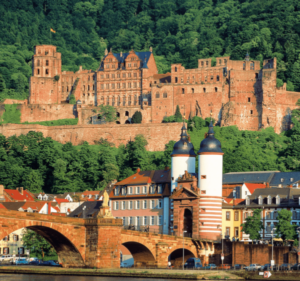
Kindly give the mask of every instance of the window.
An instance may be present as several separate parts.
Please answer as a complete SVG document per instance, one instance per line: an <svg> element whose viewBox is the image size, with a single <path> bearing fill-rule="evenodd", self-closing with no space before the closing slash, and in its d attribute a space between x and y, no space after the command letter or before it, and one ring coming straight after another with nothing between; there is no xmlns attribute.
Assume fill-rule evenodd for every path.
<svg viewBox="0 0 300 281"><path fill-rule="evenodd" d="M119 202L117 200L115 203L115 210L118 210L119 208Z"/></svg>
<svg viewBox="0 0 300 281"><path fill-rule="evenodd" d="M115 74L112 74L112 78L115 78Z"/></svg>
<svg viewBox="0 0 300 281"><path fill-rule="evenodd" d="M161 209L162 207L162 199L158 199L158 208Z"/></svg>
<svg viewBox="0 0 300 281"><path fill-rule="evenodd" d="M147 216L144 216L144 225L147 225L148 223Z"/></svg>
<svg viewBox="0 0 300 281"><path fill-rule="evenodd" d="M201 64L202 68L204 66L204 62L202 60Z"/></svg>
<svg viewBox="0 0 300 281"><path fill-rule="evenodd" d="M258 73L256 73L255 76L256 79L258 79Z"/></svg>
<svg viewBox="0 0 300 281"><path fill-rule="evenodd" d="M194 88L193 89L192 87L191 92L194 93Z"/></svg>
<svg viewBox="0 0 300 281"><path fill-rule="evenodd" d="M140 217L136 217L136 225L139 226L140 224Z"/></svg>
<svg viewBox="0 0 300 281"><path fill-rule="evenodd" d="M185 94L185 91L183 87L182 90L182 94Z"/></svg>
<svg viewBox="0 0 300 281"><path fill-rule="evenodd" d="M143 193L146 194L147 192L147 186L143 186Z"/></svg>
<svg viewBox="0 0 300 281"><path fill-rule="evenodd" d="M160 95L157 91L156 96L156 98L160 98Z"/></svg>
<svg viewBox="0 0 300 281"><path fill-rule="evenodd" d="M46 66L49 66L49 62L50 61L46 60Z"/></svg>
<svg viewBox="0 0 300 281"><path fill-rule="evenodd" d="M155 225L155 218L156 217L152 216L151 217L150 225Z"/></svg>
<svg viewBox="0 0 300 281"><path fill-rule="evenodd" d="M216 86L215 88L215 92L218 92L218 88Z"/></svg>
<svg viewBox="0 0 300 281"><path fill-rule="evenodd" d="M203 92L206 93L206 88L203 88Z"/></svg>
<svg viewBox="0 0 300 281"><path fill-rule="evenodd" d="M250 64L250 70L254 70L255 66L255 64L256 63L252 62Z"/></svg>
<svg viewBox="0 0 300 281"><path fill-rule="evenodd" d="M117 78L120 78L120 73L118 73L117 76Z"/></svg>
<svg viewBox="0 0 300 281"><path fill-rule="evenodd" d="M125 226L126 220L125 216L124 218L123 216L123 226Z"/></svg>
<svg viewBox="0 0 300 281"><path fill-rule="evenodd" d="M134 77L136 78L137 77L137 73L134 73ZM135 66L136 66L136 65L135 64Z"/></svg>
<svg viewBox="0 0 300 281"><path fill-rule="evenodd" d="M136 201L136 209L140 209L140 201L138 201L140 200Z"/></svg>
<svg viewBox="0 0 300 281"><path fill-rule="evenodd" d="M206 66L208 66L208 61L206 61Z"/></svg>
<svg viewBox="0 0 300 281"><path fill-rule="evenodd" d="M117 89L120 89L120 83L117 83Z"/></svg>
<svg viewBox="0 0 300 281"><path fill-rule="evenodd" d="M128 73L128 77L131 78L131 73Z"/></svg>
<svg viewBox="0 0 300 281"><path fill-rule="evenodd" d="M175 83L178 83L178 79L179 78L175 77Z"/></svg>
<svg viewBox="0 0 300 281"><path fill-rule="evenodd" d="M176 68L175 66L174 71L177 72L177 67Z"/></svg>
<svg viewBox="0 0 300 281"><path fill-rule="evenodd" d="M122 83L122 88L126 88L126 83Z"/></svg>
<svg viewBox="0 0 300 281"><path fill-rule="evenodd" d="M9 247L4 247L3 250L3 254L9 254Z"/></svg>
<svg viewBox="0 0 300 281"><path fill-rule="evenodd" d="M122 195L125 195L126 193L126 188L124 186L122 189Z"/></svg>
<svg viewBox="0 0 300 281"><path fill-rule="evenodd" d="M38 68L37 70L37 74L39 75L40 74L40 70Z"/></svg>
<svg viewBox="0 0 300 281"><path fill-rule="evenodd" d="M246 68L246 63L244 61L243 66L243 70L247 69Z"/></svg>
<svg viewBox="0 0 300 281"><path fill-rule="evenodd" d="M230 237L230 227L226 227L226 230L225 235L229 237Z"/></svg>
<svg viewBox="0 0 300 281"><path fill-rule="evenodd" d="M132 210L133 206L133 201L129 201L129 205L128 209L131 210Z"/></svg>
<svg viewBox="0 0 300 281"><path fill-rule="evenodd" d="M126 208L126 201L122 201L122 210L125 210Z"/></svg>
<svg viewBox="0 0 300 281"><path fill-rule="evenodd" d="M235 211L234 216L234 220L237 221L239 220L239 212L237 211Z"/></svg>
<svg viewBox="0 0 300 281"><path fill-rule="evenodd" d="M155 200L151 200L150 203L150 209L154 209L155 207Z"/></svg>
<svg viewBox="0 0 300 281"><path fill-rule="evenodd" d="M126 73L123 73L122 76L124 78L126 78Z"/></svg>
<svg viewBox="0 0 300 281"><path fill-rule="evenodd" d="M129 187L128 192L128 194L132 194L132 187Z"/></svg>
<svg viewBox="0 0 300 281"><path fill-rule="evenodd" d="M240 228L236 227L234 229L234 236L237 237L239 236L239 229Z"/></svg>
<svg viewBox="0 0 300 281"><path fill-rule="evenodd" d="M248 102L252 101L251 100L249 96L248 98Z"/></svg>
<svg viewBox="0 0 300 281"><path fill-rule="evenodd" d="M160 183L158 186L158 193L161 194L162 192L162 185Z"/></svg>
<svg viewBox="0 0 300 281"><path fill-rule="evenodd" d="M158 225L162 225L162 216L158 216Z"/></svg>
<svg viewBox="0 0 300 281"><path fill-rule="evenodd" d="M40 66L40 60L37 60L37 66Z"/></svg>
<svg viewBox="0 0 300 281"><path fill-rule="evenodd" d="M106 89L109 89L109 84L106 84Z"/></svg>
<svg viewBox="0 0 300 281"><path fill-rule="evenodd" d="M230 212L227 211L226 214L226 221L230 221Z"/></svg>
<svg viewBox="0 0 300 281"><path fill-rule="evenodd" d="M140 194L140 187L138 187L140 186L136 187L136 194Z"/></svg>
<svg viewBox="0 0 300 281"><path fill-rule="evenodd" d="M7 237L6 235L3 239L3 241L9 241L9 237L10 239L9 234Z"/></svg>
<svg viewBox="0 0 300 281"><path fill-rule="evenodd" d="M133 217L129 217L129 224L132 225L133 223Z"/></svg>
<svg viewBox="0 0 300 281"><path fill-rule="evenodd" d="M155 185L151 185L150 188L150 193L153 194L155 193Z"/></svg>
<svg viewBox="0 0 300 281"><path fill-rule="evenodd" d="M115 84L113 82L112 87L112 89L115 89ZM93 89L94 91L94 87L93 85Z"/></svg>
<svg viewBox="0 0 300 281"><path fill-rule="evenodd" d="M258 204L261 205L263 203L262 196L259 196L258 199Z"/></svg>
<svg viewBox="0 0 300 281"><path fill-rule="evenodd" d="M269 212L267 212L266 217L266 219L270 220L271 218L271 213Z"/></svg>
<svg viewBox="0 0 300 281"><path fill-rule="evenodd" d="M253 114L253 110L250 110L250 114L252 115Z"/></svg>
<svg viewBox="0 0 300 281"><path fill-rule="evenodd" d="M147 200L143 200L143 209L147 209Z"/></svg>
<svg viewBox="0 0 300 281"><path fill-rule="evenodd" d="M49 74L49 70L47 68L45 71L46 76L47 75Z"/></svg>
<svg viewBox="0 0 300 281"><path fill-rule="evenodd" d="M19 241L19 236L17 235L13 235L13 241Z"/></svg>
<svg viewBox="0 0 300 281"><path fill-rule="evenodd" d="M167 98L167 93L163 93L163 98Z"/></svg>
<svg viewBox="0 0 300 281"><path fill-rule="evenodd" d="M219 79L219 75L217 75L216 80L217 81L221 80Z"/></svg>
<svg viewBox="0 0 300 281"><path fill-rule="evenodd" d="M131 63L128 63L128 67L131 67ZM128 77L129 77L129 76L128 75Z"/></svg>
<svg viewBox="0 0 300 281"><path fill-rule="evenodd" d="M137 87L137 83L135 81L133 84L134 89L135 88Z"/></svg>

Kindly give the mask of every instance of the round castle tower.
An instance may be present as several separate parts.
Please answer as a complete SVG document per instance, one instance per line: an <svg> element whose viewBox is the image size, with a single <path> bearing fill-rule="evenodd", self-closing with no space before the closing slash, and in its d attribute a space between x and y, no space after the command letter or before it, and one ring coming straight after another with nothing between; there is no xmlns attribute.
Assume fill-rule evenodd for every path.
<svg viewBox="0 0 300 281"><path fill-rule="evenodd" d="M182 131L180 140L179 141L175 143L173 150L171 154L171 192L173 192L177 185L177 181L178 177L183 175L186 170L190 173L195 173L195 166L196 154L195 154L193 145L189 140L185 123L183 123L183 126L181 130Z"/></svg>
<svg viewBox="0 0 300 281"><path fill-rule="evenodd" d="M220 141L215 138L212 121L210 123L207 137L201 142L198 154L199 165L198 170L198 186L200 190L200 194L199 207L200 211L199 216L200 227L199 232L201 238L204 238L216 240L220 240L222 236L222 188L223 166L223 154Z"/></svg>

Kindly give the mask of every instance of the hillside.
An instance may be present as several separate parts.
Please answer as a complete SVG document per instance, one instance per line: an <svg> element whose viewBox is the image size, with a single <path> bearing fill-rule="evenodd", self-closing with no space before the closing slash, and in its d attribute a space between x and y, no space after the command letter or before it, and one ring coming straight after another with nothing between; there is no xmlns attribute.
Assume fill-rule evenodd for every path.
<svg viewBox="0 0 300 281"><path fill-rule="evenodd" d="M293 0L282 1L238 0L126 0L92 0L83 2L75 0L56 1L42 0L32 0L22 1L12 0L0 3L0 25L1 29L0 48L0 98L8 97L22 99L28 95L28 79L31 74L31 57L33 53L33 46L39 44L54 44L62 54L63 62L63 70L70 70L77 71L79 64L88 69L96 69L104 53L105 48L111 48L116 52L127 51L133 48L137 50L148 50L152 45L160 73L168 71L171 63L181 63L188 68L196 67L198 58L214 57L230 54L232 59L240 60L244 58L246 52L249 51L251 58L261 60L276 56L278 60L278 85L288 81L288 90L295 90L300 91L300 52L298 48L300 41L299 1ZM50 28L54 29L56 33L50 33Z"/></svg>

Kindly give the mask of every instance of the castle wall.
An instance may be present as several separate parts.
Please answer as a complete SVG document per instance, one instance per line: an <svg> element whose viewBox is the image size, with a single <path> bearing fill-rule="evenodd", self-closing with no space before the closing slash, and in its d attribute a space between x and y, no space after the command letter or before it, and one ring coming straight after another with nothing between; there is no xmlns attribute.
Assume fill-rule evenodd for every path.
<svg viewBox="0 0 300 281"><path fill-rule="evenodd" d="M78 145L85 141L91 144L95 144L95 141L98 141L102 138L114 143L117 147L121 144L126 145L130 140L134 140L136 135L142 134L148 140L147 150L152 151L160 151L164 150L166 144L171 140L177 140L182 124L180 123L171 123L169 124L133 124L119 125L115 124L101 125L54 126L43 126L35 124L27 124L23 125L15 124L7 124L0 126L0 133L7 137L13 136L14 135L19 136L22 134L26 134L31 131L42 132L45 137L50 137L55 140L62 143L70 142L74 145Z"/></svg>

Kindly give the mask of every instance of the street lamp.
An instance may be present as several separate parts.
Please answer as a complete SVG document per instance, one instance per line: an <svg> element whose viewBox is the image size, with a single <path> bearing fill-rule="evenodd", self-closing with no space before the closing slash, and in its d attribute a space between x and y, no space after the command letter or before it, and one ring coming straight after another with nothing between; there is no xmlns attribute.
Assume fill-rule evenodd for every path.
<svg viewBox="0 0 300 281"><path fill-rule="evenodd" d="M272 254L271 267L273 270L273 265L275 265L273 258L273 243L274 245L273 240L273 236L274 232L276 229L277 228L273 228L271 231L272 241Z"/></svg>
<svg viewBox="0 0 300 281"><path fill-rule="evenodd" d="M184 233L188 232L185 230L183 230L183 271L184 269Z"/></svg>

